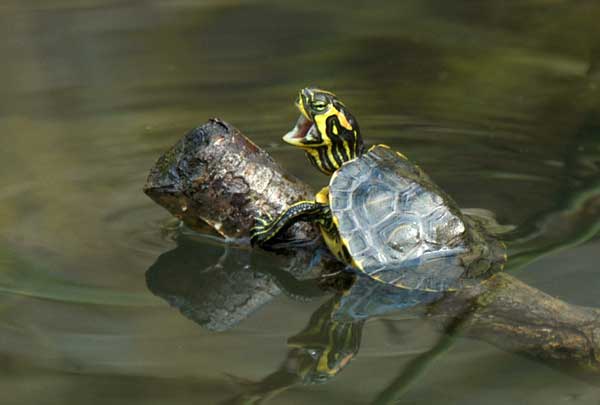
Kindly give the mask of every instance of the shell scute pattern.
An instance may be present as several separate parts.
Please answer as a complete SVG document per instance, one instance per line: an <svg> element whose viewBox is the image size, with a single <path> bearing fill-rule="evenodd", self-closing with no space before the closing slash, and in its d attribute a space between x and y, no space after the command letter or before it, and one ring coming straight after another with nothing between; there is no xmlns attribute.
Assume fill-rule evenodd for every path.
<svg viewBox="0 0 600 405"><path fill-rule="evenodd" d="M338 218L339 222L338 231L345 235L350 235L358 229L358 225L355 220L354 216L348 211L341 211L343 212Z"/></svg>
<svg viewBox="0 0 600 405"><path fill-rule="evenodd" d="M352 235L348 240L348 243L350 251L355 252L359 254L365 251L369 248L368 242L364 236L360 231L355 231Z"/></svg>
<svg viewBox="0 0 600 405"><path fill-rule="evenodd" d="M443 199L439 195L431 193L419 193L421 194L414 193L414 198L411 199L407 199L406 203L410 211L422 215L427 215L431 210L431 206L439 206L443 203Z"/></svg>
<svg viewBox="0 0 600 405"><path fill-rule="evenodd" d="M369 251L359 255L360 259L357 261L364 270L369 269L368 273L371 274L372 269L380 268L382 265L380 258L378 258L376 254L372 254L371 249Z"/></svg>
<svg viewBox="0 0 600 405"><path fill-rule="evenodd" d="M338 211L347 211L351 209L353 202L351 198L350 193L343 191L335 191L338 196L334 201L330 201L331 208Z"/></svg>
<svg viewBox="0 0 600 405"><path fill-rule="evenodd" d="M427 233L430 239L428 240L432 243L443 243L449 246L452 246L461 242L461 235L464 233L465 229L464 223L457 217L448 212L450 211L438 209L430 214L428 219L424 222L428 227Z"/></svg>
<svg viewBox="0 0 600 405"><path fill-rule="evenodd" d="M395 222L393 217L382 227L376 231L380 240L384 241L392 250L388 253L393 256L395 260L400 261L406 260L406 257L418 256L418 252L412 252L419 246L419 242L422 238L421 231L416 220L412 220L407 216L403 222Z"/></svg>
<svg viewBox="0 0 600 405"><path fill-rule="evenodd" d="M464 271L458 255L466 250L466 229L459 212L452 201L440 191L419 168L387 149L376 147L360 158L344 164L330 180L330 200L333 214L339 225L339 232L355 262L370 276L384 282L408 288L438 291L453 287Z"/></svg>
<svg viewBox="0 0 600 405"><path fill-rule="evenodd" d="M356 214L364 221L370 225L375 226L383 222L393 214L395 205L393 189L384 183L371 180L367 180L356 188L352 196L353 203L360 212Z"/></svg>

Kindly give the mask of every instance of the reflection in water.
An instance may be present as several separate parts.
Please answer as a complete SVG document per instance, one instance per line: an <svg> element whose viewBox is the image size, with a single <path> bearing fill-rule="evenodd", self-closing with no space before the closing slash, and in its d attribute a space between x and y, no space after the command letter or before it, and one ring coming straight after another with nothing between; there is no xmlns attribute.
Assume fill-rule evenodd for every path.
<svg viewBox="0 0 600 405"><path fill-rule="evenodd" d="M177 248L162 254L148 270L146 276L148 288L180 310L182 314L207 329L221 332L231 329L282 292L296 299L309 299L332 291L334 295L316 310L303 330L288 339L288 353L280 368L257 383L243 383L243 393L232 399L233 403L251 403L269 398L297 384L312 384L328 382L339 374L359 352L364 323L368 319L403 309L432 303L444 297L446 293L401 289L374 280L368 277L341 271L320 278L301 281L290 275L315 274L310 264L315 262L313 257L300 255L269 262L265 260L253 262L251 252L245 249L225 247L222 254L206 255L193 240L180 236ZM463 268L461 274L479 274L478 269ZM465 261L470 266L478 268L478 261ZM487 218L493 228L500 228L491 218ZM495 241L488 236L488 246L495 246ZM468 216L470 222L475 221L474 217ZM458 263L458 256L451 262ZM459 323L462 316L456 315Z"/></svg>
<svg viewBox="0 0 600 405"><path fill-rule="evenodd" d="M288 339L288 355L278 370L256 383L244 383L244 393L232 401L236 403L252 403L256 400L268 398L296 384L324 383L333 378L349 364L359 351L364 322L367 317L418 304L418 298L403 290L392 288L366 277L355 278L347 272L338 273L333 277L300 281L282 272L271 272L275 267L268 269L265 261L258 266L252 264L252 258L249 251L225 247L225 252L211 263L211 258L206 256L194 241L180 237L177 248L161 255L148 270L146 276L148 287L155 294L163 298L201 326L214 331L224 331L233 327L282 292L298 299L311 299L320 294L325 295L327 291L339 290L314 312L304 330ZM371 314L365 312L364 301L369 301ZM362 308L358 311L354 308L358 305ZM380 297L383 305L378 306Z"/></svg>
<svg viewBox="0 0 600 405"><path fill-rule="evenodd" d="M254 254L246 247L237 248L215 244L215 249L208 250L194 239L182 236L177 239L177 248L162 254L146 273L147 285L151 291L179 309L184 315L208 330L217 331L224 331L233 327L283 292L292 299L307 300L324 295L324 291L311 279L304 281L298 279L315 276L315 268L311 267L311 263L319 263L312 258L329 254L321 249L315 250L311 248L299 249L299 254L291 258L273 258L265 260L259 255Z"/></svg>
<svg viewBox="0 0 600 405"><path fill-rule="evenodd" d="M199 248L195 242L181 238L177 248L161 255L154 265L149 269L146 275L148 286L153 293L160 296L181 311L183 315L195 321L201 326L214 331L225 331L236 325L274 297L280 294L280 290L270 275L251 270L250 256L247 250L225 248L224 252L219 256L214 253L217 249L207 252Z"/></svg>

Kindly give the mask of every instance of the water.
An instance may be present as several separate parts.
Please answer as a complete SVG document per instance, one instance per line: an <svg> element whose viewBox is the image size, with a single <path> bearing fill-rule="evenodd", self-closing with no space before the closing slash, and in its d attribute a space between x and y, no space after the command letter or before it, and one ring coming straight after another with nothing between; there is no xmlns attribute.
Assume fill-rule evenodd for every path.
<svg viewBox="0 0 600 405"><path fill-rule="evenodd" d="M322 295L307 302L280 294L233 329L217 333L202 328L148 290L145 276L160 255L184 243L169 230L169 215L140 192L146 175L156 158L189 129L217 115L242 129L291 171L316 188L327 180L310 168L301 153L279 141L298 116L291 103L298 89L311 83L336 91L355 113L368 143L385 142L417 161L462 207L480 207L495 211L500 222L517 226L525 236L540 217L568 208L575 197L597 190L600 157L600 6L593 2L539 1L482 2L460 1L350 2L344 5L315 2L78 1L58 0L44 2L8 0L0 3L0 131L0 355L3 362L0 401L4 404L129 403L215 403L231 399L255 386L242 380L259 381L279 369L288 354L287 339L305 329L312 314L330 298ZM463 337L406 388L398 403L599 404L600 388L553 368ZM399 311L365 322L359 355L328 384L295 386L272 394L271 403L367 403L376 399L413 358L431 348L440 333L414 313ZM519 278L570 303L599 307L597 265L600 243L589 220L558 244L567 246L516 272ZM214 265L226 248L213 240L188 235L194 255L173 256L183 270ZM268 256L257 254L252 260L267 267Z"/></svg>

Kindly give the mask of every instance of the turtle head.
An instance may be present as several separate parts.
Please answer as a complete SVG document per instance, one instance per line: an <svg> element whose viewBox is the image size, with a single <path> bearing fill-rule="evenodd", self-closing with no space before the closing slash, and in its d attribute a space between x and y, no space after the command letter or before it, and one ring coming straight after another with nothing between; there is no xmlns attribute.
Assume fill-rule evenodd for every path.
<svg viewBox="0 0 600 405"><path fill-rule="evenodd" d="M343 163L351 160L361 155L363 151L363 143L357 121L344 104L331 92L315 88L304 88L299 93L296 104L301 113L294 128L283 137L284 141L290 144L304 149L312 164L325 174L330 175L338 169Z"/></svg>

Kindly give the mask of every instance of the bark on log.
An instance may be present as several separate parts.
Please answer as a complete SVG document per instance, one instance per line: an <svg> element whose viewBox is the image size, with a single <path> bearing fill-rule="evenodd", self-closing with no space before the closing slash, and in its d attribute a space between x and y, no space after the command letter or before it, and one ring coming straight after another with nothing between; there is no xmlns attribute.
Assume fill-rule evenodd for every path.
<svg viewBox="0 0 600 405"><path fill-rule="evenodd" d="M288 205L301 199L312 198L313 194L308 186L283 171L266 152L253 143L236 129L225 122L215 118L188 133L172 148L161 156L149 174L144 190L147 195L191 228L203 231L205 222L225 238L246 238L258 211L275 215ZM307 224L296 224L287 236L299 240L314 239L318 237L318 232L314 226Z"/></svg>
<svg viewBox="0 0 600 405"><path fill-rule="evenodd" d="M593 308L572 305L551 296L522 282L507 273L499 273L473 288L464 289L434 305L430 314L447 326L459 314L464 313L459 329L461 333L471 337L486 341L505 350L524 354L570 372L596 375L600 373L600 310Z"/></svg>
<svg viewBox="0 0 600 405"><path fill-rule="evenodd" d="M267 154L227 123L214 119L189 133L176 145L159 159L149 176L144 191L154 200L193 229L202 229L204 221L226 238L246 238L255 216L260 212L268 212L274 216L288 204L311 195L308 187L282 170ZM546 294L505 273L500 273L475 286L449 295L431 307L431 317L442 325L455 327L459 318L460 332L474 338L486 341L502 349L523 354L543 361L557 367L592 377L600 374L600 310L571 305ZM290 228L288 237L300 240L313 239L317 245L322 244L313 226L304 224ZM325 256L319 267L327 270L332 264L331 258ZM310 265L311 256L307 255L299 261L299 267Z"/></svg>

